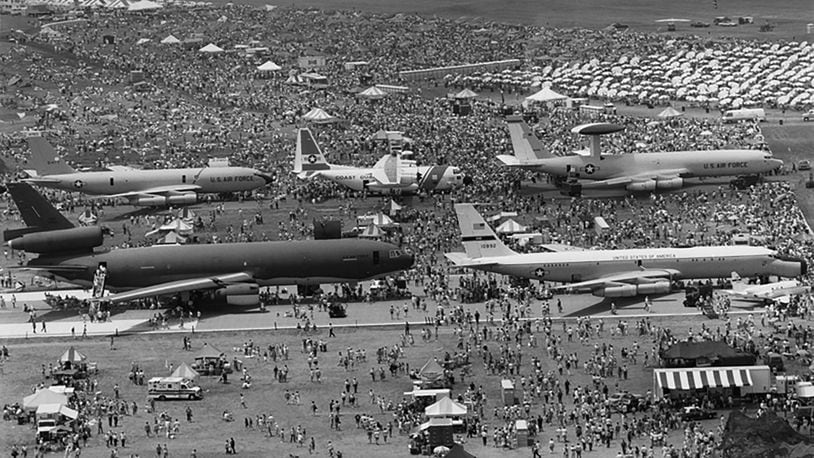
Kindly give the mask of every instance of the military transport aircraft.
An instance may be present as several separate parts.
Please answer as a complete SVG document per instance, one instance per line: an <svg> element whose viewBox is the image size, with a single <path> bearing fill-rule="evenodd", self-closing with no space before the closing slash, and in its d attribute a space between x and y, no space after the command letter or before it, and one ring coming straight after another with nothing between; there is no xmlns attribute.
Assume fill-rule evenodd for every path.
<svg viewBox="0 0 814 458"><path fill-rule="evenodd" d="M255 305L259 303L258 292L260 286L356 282L385 276L412 267L413 256L388 243L359 239L342 239L187 245L162 245L147 247L116 249L97 248L103 244L103 229L97 226L75 227L62 217L49 202L26 183L9 183L9 190L29 227L23 230L15 229L4 231L4 237L10 248L38 254L23 267L45 272L57 279L84 286L123 292L105 297L105 301L116 302L195 291L207 292L231 305Z"/></svg>
<svg viewBox="0 0 814 458"><path fill-rule="evenodd" d="M356 191L366 191L372 194L411 194L424 191L449 190L462 185L468 180L456 166L418 166L414 160L406 159L400 154L386 154L373 167L367 168L329 164L310 130L302 127L298 132L296 152L294 160L293 171L301 179L320 177L333 181Z"/></svg>
<svg viewBox="0 0 814 458"><path fill-rule="evenodd" d="M573 128L571 132L591 137L589 153L560 156L551 155L520 116L509 116L506 120L510 134L514 155L499 155L498 159L506 166L544 172L563 181L568 180L573 194L578 194L583 189L600 189L623 188L633 192L681 188L686 178L724 176L750 176L772 172L782 167L783 162L765 151L740 149L618 154L614 155L601 155L599 137L624 130L623 126L607 123L584 124Z"/></svg>
<svg viewBox="0 0 814 458"><path fill-rule="evenodd" d="M132 206L164 206L193 204L197 202L199 194L240 192L256 189L271 183L273 178L252 168L225 166L218 166L191 168L157 169L148 170L117 166L104 171L78 172L62 161L53 147L43 137L33 137L28 140L31 151L31 169L27 182L46 187L68 191L75 191L98 196L126 198Z"/></svg>
<svg viewBox="0 0 814 458"><path fill-rule="evenodd" d="M570 283L553 290L588 291L599 297L626 297L648 294L670 293L673 280L720 278L728 277L733 271L745 276L772 275L787 277L797 277L805 274L807 267L805 260L785 257L768 248L747 246L707 246L687 248L655 248L608 250L575 250L555 252L520 254L510 249L501 242L472 204L456 204L455 209L462 234L461 238L465 253L446 253L446 257L458 266L525 278Z"/></svg>

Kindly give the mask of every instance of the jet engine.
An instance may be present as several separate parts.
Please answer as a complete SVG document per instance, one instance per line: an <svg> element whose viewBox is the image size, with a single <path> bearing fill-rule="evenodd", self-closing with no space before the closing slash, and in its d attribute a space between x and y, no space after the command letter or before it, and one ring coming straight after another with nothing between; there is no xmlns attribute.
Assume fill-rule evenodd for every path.
<svg viewBox="0 0 814 458"><path fill-rule="evenodd" d="M671 285L669 281L660 281L652 283L647 283L636 285L631 284L627 285L611 286L594 290L593 293L595 296L606 297L631 297L639 295L669 293L672 289Z"/></svg>
<svg viewBox="0 0 814 458"><path fill-rule="evenodd" d="M675 189L683 187L683 179L679 177L675 178L667 179L661 179L657 180L656 184L658 189Z"/></svg>
<svg viewBox="0 0 814 458"><path fill-rule="evenodd" d="M130 204L135 206L158 207L174 205L178 205L195 204L197 201L197 194L193 192L174 195L166 196L154 196L154 195L139 197L134 197L130 199Z"/></svg>
<svg viewBox="0 0 814 458"><path fill-rule="evenodd" d="M254 283L243 283L228 285L215 291L215 296L218 298L223 298L228 305L243 306L256 306L260 304L259 295L259 285Z"/></svg>
<svg viewBox="0 0 814 458"><path fill-rule="evenodd" d="M103 229L99 226L91 226L25 234L8 242L9 246L13 249L34 253L51 253L89 251L98 246L103 245Z"/></svg>
<svg viewBox="0 0 814 458"><path fill-rule="evenodd" d="M628 184L626 188L628 191L637 192L651 191L655 190L657 186L657 182L654 180L647 180L643 181L635 182Z"/></svg>

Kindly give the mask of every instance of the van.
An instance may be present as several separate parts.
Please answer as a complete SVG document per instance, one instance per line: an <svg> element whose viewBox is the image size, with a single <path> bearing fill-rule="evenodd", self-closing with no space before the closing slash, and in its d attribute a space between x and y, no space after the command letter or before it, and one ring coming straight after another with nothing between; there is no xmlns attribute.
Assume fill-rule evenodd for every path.
<svg viewBox="0 0 814 458"><path fill-rule="evenodd" d="M764 364L770 367L774 373L780 372L784 372L784 364L783 359L781 354L770 352L764 357Z"/></svg>
<svg viewBox="0 0 814 458"><path fill-rule="evenodd" d="M153 377L148 382L148 399L157 399L162 401L170 399L200 400L203 396L201 388L197 386L193 386L191 380L180 377Z"/></svg>
<svg viewBox="0 0 814 458"><path fill-rule="evenodd" d="M725 123L731 123L746 120L750 120L762 122L766 120L765 110L762 108L752 108L748 109L727 110L723 113L722 120Z"/></svg>

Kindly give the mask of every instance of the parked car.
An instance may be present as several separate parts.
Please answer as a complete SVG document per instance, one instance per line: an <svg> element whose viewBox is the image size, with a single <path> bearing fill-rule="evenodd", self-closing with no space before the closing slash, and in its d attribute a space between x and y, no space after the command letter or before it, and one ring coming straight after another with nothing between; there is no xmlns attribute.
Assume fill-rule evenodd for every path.
<svg viewBox="0 0 814 458"><path fill-rule="evenodd" d="M705 28L710 26L710 24L706 22L700 21L696 21L691 23L691 27L701 28Z"/></svg>
<svg viewBox="0 0 814 458"><path fill-rule="evenodd" d="M684 407L681 416L682 420L687 421L692 421L712 419L717 417L717 413L713 411L708 410L695 406L688 407Z"/></svg>
<svg viewBox="0 0 814 458"><path fill-rule="evenodd" d="M802 160L798 162L798 167L797 165L798 170L803 171L811 170L811 164L809 160Z"/></svg>
<svg viewBox="0 0 814 458"><path fill-rule="evenodd" d="M646 401L643 396L627 392L619 392L611 395L608 399L609 406L614 410L620 412L625 413L642 410L646 408Z"/></svg>
<svg viewBox="0 0 814 458"><path fill-rule="evenodd" d="M814 120L814 109L810 109L802 115L802 120L806 122Z"/></svg>

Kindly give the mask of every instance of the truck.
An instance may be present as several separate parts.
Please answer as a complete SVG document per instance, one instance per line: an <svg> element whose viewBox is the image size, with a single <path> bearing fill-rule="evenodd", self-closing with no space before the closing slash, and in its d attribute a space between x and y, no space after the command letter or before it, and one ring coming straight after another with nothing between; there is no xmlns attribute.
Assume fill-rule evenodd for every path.
<svg viewBox="0 0 814 458"><path fill-rule="evenodd" d="M725 123L731 123L745 120L749 120L761 122L766 120L765 110L762 108L744 108L740 109L728 110L723 113L722 120Z"/></svg>
<svg viewBox="0 0 814 458"><path fill-rule="evenodd" d="M199 400L203 398L203 393L201 388L193 385L191 380L181 377L153 377L148 382L148 398L162 401L172 399Z"/></svg>

